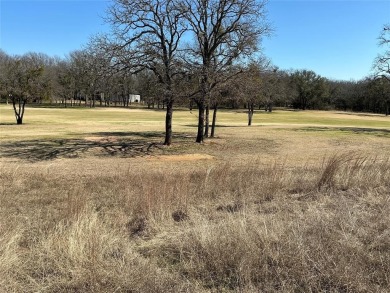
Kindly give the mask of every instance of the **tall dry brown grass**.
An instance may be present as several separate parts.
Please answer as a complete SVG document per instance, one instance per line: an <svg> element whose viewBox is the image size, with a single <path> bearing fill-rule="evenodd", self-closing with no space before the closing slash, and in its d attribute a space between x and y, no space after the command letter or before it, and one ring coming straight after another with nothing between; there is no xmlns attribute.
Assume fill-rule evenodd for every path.
<svg viewBox="0 0 390 293"><path fill-rule="evenodd" d="M272 164L262 164L260 159L235 165L229 163L194 165L167 164L152 168L148 165L134 169L120 170L114 165L107 171L97 167L86 168L83 172L54 166L23 168L16 164L3 167L0 176L0 291L5 292L386 292L390 286L390 162L388 158L355 155L338 154L324 158L323 165L307 164L293 166L277 161Z"/></svg>

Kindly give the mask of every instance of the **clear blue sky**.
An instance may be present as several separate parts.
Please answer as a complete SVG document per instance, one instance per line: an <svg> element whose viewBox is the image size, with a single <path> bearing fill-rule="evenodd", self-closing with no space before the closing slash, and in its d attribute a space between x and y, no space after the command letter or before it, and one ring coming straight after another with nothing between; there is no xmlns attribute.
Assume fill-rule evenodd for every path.
<svg viewBox="0 0 390 293"><path fill-rule="evenodd" d="M346 80L363 78L369 74L373 60L379 51L377 38L384 23L390 23L390 0L269 0L268 9L268 17L275 30L274 36L263 41L264 54L271 59L273 63L283 69L310 69L321 75L329 78ZM86 43L91 35L108 30L107 26L102 19L109 4L110 0L0 0L0 48L10 54L22 54L30 51L47 53L52 56L56 55L62 57Z"/></svg>

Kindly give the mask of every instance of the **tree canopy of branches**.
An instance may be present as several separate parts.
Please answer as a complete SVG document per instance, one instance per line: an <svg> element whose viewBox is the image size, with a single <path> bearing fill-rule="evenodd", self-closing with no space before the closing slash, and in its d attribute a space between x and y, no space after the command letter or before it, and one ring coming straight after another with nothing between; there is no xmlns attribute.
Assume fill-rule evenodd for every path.
<svg viewBox="0 0 390 293"><path fill-rule="evenodd" d="M390 24L385 24L381 33L379 37L379 46L385 49L383 51L375 60L374 63L375 76L377 80L374 84L379 90L382 96L382 104L384 104L385 112L386 116L389 116L390 94L388 90L390 86Z"/></svg>
<svg viewBox="0 0 390 293"><path fill-rule="evenodd" d="M384 50L376 59L375 59L373 67L375 71L375 75L383 77L390 81L390 24L385 24L387 25L384 25L379 37L379 46L385 49Z"/></svg>
<svg viewBox="0 0 390 293"><path fill-rule="evenodd" d="M205 110L209 107L210 99L210 94L213 87L220 82L221 77L225 79L232 75L237 74L237 70L232 70L232 66L235 62L242 61L249 57L259 49L259 42L264 35L270 33L270 27L266 21L266 13L265 11L266 1L260 0L245 0L241 1L231 0L182 0L181 7L185 14L194 43L187 47L187 51L186 60L192 71L197 72L199 79L199 94L195 100L197 104L199 113L198 120L198 129L196 142L202 142L204 137ZM225 73L229 71L228 77Z"/></svg>
<svg viewBox="0 0 390 293"><path fill-rule="evenodd" d="M163 94L166 105L166 131L164 145L170 145L172 140L172 124L173 106L175 95L175 81L181 69L178 62L177 53L179 49L180 41L186 29L183 22L183 12L179 10L175 0L141 0L137 1L127 0L114 0L114 4L110 7L107 19L112 26L112 30L113 38L107 37L100 38L99 42L107 51L111 53L114 61L120 70L128 70L134 73L145 70L149 70L155 74L159 83L163 88Z"/></svg>
<svg viewBox="0 0 390 293"><path fill-rule="evenodd" d="M327 88L326 79L318 75L314 72L309 70L296 70L291 76L291 80L296 93L295 98L293 101L293 107L299 109L305 110L309 108L316 108L315 106L320 102L322 97L327 94Z"/></svg>
<svg viewBox="0 0 390 293"><path fill-rule="evenodd" d="M22 124L25 110L26 103L30 100L40 100L49 95L51 85L47 75L43 74L49 58L43 54L29 53L22 56L7 56L3 55L0 70L2 73L1 79L2 91L11 99L17 124Z"/></svg>

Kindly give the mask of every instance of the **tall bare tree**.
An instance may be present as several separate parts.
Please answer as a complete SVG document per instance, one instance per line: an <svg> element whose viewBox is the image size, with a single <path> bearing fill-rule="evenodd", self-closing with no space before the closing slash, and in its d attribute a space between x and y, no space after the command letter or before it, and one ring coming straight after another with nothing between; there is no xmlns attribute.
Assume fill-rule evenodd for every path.
<svg viewBox="0 0 390 293"><path fill-rule="evenodd" d="M220 76L228 77L223 72L231 68L232 64L246 59L259 49L259 42L263 36L270 32L270 27L266 21L266 0L182 0L181 7L185 12L186 18L189 24L189 28L193 35L194 42L188 48L187 62L199 73L199 88L200 94L196 101L199 113L198 120L198 129L196 142L201 143L204 137L205 111L209 106L210 94L213 87L220 82ZM230 71L230 74L235 74L238 72Z"/></svg>
<svg viewBox="0 0 390 293"><path fill-rule="evenodd" d="M261 91L264 85L261 74L261 68L256 64L250 64L250 65L243 75L241 77L241 83L237 86L240 92L244 97L244 101L246 102L248 111L248 126L252 126L252 120L254 112L255 106L259 104L261 97Z"/></svg>
<svg viewBox="0 0 390 293"><path fill-rule="evenodd" d="M109 9L107 20L112 26L112 30L113 38L107 37L101 38L100 42L107 50L112 52L116 64L123 70L130 70L133 74L145 70L151 70L156 76L163 89L163 95L166 105L165 136L164 145L170 145L172 141L172 127L173 105L175 98L175 81L180 71L180 67L177 61L177 54L179 49L180 41L186 29L182 21L183 12L178 9L175 0L114 0L114 4Z"/></svg>
<svg viewBox="0 0 390 293"><path fill-rule="evenodd" d="M378 76L383 77L390 81L390 24L384 24L383 29L380 34L379 38L379 46L383 48L384 48L383 52L377 56L377 57L374 62L373 67L375 71L375 75Z"/></svg>
<svg viewBox="0 0 390 293"><path fill-rule="evenodd" d="M81 107L81 101L84 97L86 107L88 104L88 96L90 91L89 88L90 84L89 77L88 63L87 61L88 57L85 51L81 50L75 50L77 51L72 51L69 55L70 70L69 74L71 75L74 80L74 85L75 95L79 100L79 104Z"/></svg>
<svg viewBox="0 0 390 293"><path fill-rule="evenodd" d="M376 80L378 78L378 84L382 85L383 88L388 88L390 83L390 24L385 24L381 33L379 37L379 45L384 48L384 51L375 59L373 67L374 67ZM383 101L385 105L385 111L387 117L389 115L390 101L390 96L389 92L383 91Z"/></svg>

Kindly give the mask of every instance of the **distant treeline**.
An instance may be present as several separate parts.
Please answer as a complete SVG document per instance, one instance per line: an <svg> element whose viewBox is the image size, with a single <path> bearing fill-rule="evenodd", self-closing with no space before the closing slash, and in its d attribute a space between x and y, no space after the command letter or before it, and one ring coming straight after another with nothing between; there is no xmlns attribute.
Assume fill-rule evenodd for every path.
<svg viewBox="0 0 390 293"><path fill-rule="evenodd" d="M67 59L53 58L41 53L31 53L21 56L11 56L0 50L0 94L2 103L10 102L14 99L24 98L27 103L44 103L59 104L64 107L79 106L115 106L128 107L131 102L128 95L139 94L144 105L149 108L164 108L165 104L161 86L152 72L144 71L137 74L130 74L125 71L119 71L109 70L110 66L92 54L83 50L72 52ZM257 63L252 63L248 65L242 65L241 73L212 89L211 94L211 108L215 103L221 108L232 108L263 109L272 113L273 107L284 107L296 109L337 110L389 114L390 96L390 82L383 77L375 78L368 78L358 81L345 81L329 80L309 70L284 71L274 66ZM177 97L175 101L176 106L183 106L196 108L195 95L190 95L196 85L197 76L188 76L174 91Z"/></svg>

